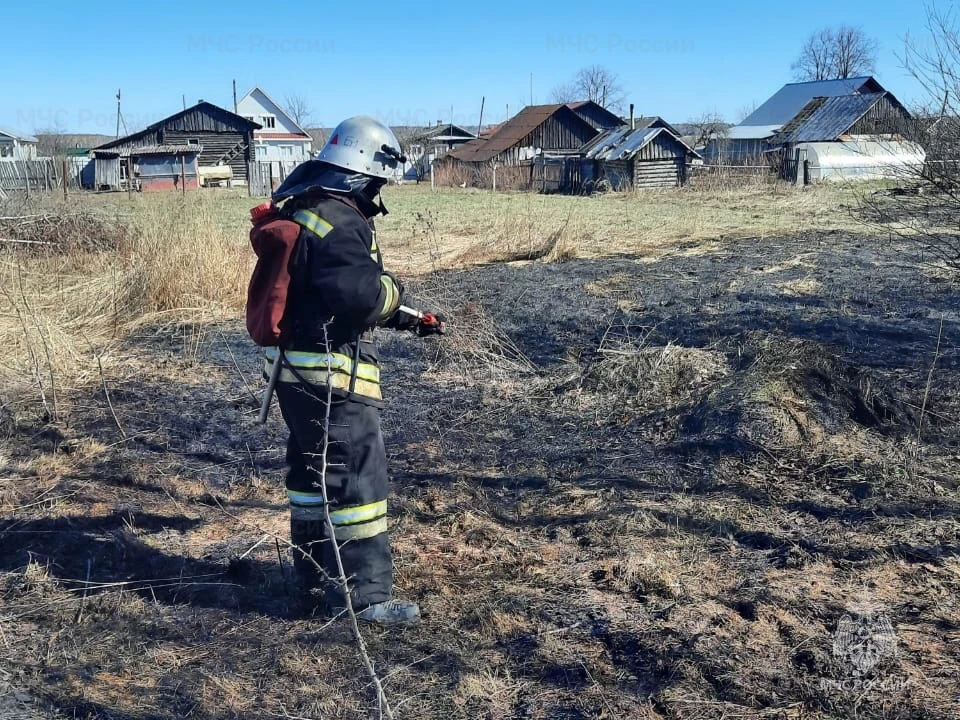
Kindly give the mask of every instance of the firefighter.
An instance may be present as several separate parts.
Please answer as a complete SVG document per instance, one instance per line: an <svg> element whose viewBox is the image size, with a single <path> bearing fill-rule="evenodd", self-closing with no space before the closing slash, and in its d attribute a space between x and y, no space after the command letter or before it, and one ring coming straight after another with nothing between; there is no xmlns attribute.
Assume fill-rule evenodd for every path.
<svg viewBox="0 0 960 720"><path fill-rule="evenodd" d="M419 621L418 604L393 598L391 554L387 531L388 474L379 415L382 402L378 353L373 334L374 327L416 331L420 336L443 332L443 321L432 315L418 316L399 310L404 300L404 287L394 275L384 270L372 219L386 212L379 195L382 187L404 161L399 142L390 129L372 118L360 116L341 121L315 159L300 165L274 193L275 214L252 232L291 236L289 279L278 346L266 349L265 375L281 362L275 393L289 433L286 457L291 539L300 596L309 609L321 597L331 615L345 611L344 587L327 530L324 511L329 511L353 607L361 620L386 625ZM330 506L325 509L322 483Z"/></svg>

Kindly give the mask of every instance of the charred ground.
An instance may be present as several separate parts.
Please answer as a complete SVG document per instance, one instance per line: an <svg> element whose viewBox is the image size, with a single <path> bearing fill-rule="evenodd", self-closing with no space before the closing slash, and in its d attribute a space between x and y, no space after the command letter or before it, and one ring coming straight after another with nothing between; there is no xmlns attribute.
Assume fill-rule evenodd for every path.
<svg viewBox="0 0 960 720"><path fill-rule="evenodd" d="M398 717L455 718L954 718L960 702L960 470L958 419L960 294L917 261L907 243L848 233L694 243L664 255L493 265L417 278L412 289L451 318L452 335L439 341L383 335L389 404L383 416L393 477L392 513L398 592L420 601L426 617L418 630L366 632ZM259 363L238 321L209 328L147 328L127 342L127 371L105 379L115 419L101 387L70 397L70 422L38 424L6 416L2 492L7 514L0 528L0 682L10 688L9 707L81 718L359 717L377 714L346 629L292 616L285 578L289 558L269 534L286 535L281 423L276 412L266 430L254 425ZM863 672L836 642L842 617L886 617L895 629L896 646Z"/></svg>

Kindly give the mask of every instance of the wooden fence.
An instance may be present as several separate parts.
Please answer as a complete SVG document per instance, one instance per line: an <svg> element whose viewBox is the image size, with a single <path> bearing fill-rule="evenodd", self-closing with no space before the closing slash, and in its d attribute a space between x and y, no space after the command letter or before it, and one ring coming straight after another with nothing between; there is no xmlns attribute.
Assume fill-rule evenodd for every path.
<svg viewBox="0 0 960 720"><path fill-rule="evenodd" d="M12 192L23 192L28 195L37 192L51 192L64 188L64 180L68 189L79 189L91 186L92 178L90 171L92 161L85 157L69 158L44 158L29 160L0 159L0 191L7 193Z"/></svg>
<svg viewBox="0 0 960 720"><path fill-rule="evenodd" d="M248 184L250 197L269 197L278 186L285 180L288 173L283 167L283 163L264 161L254 161L248 163Z"/></svg>

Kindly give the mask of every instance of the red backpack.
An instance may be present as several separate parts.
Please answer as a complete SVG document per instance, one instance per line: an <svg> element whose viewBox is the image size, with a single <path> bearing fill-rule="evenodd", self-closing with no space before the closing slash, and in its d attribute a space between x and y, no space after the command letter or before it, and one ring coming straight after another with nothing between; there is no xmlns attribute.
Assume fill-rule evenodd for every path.
<svg viewBox="0 0 960 720"><path fill-rule="evenodd" d="M301 228L297 223L279 216L273 202L266 202L251 210L251 220L254 225L250 233L250 242L258 259L248 286L246 312L246 324L249 335L258 346L275 346L281 343L280 323L285 310L290 282L289 265Z"/></svg>

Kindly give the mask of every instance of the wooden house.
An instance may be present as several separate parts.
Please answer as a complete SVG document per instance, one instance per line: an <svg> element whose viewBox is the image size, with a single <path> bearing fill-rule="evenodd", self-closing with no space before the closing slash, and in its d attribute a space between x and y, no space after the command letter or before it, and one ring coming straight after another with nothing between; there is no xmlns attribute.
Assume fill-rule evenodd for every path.
<svg viewBox="0 0 960 720"><path fill-rule="evenodd" d="M188 189L196 189L200 186L199 179L198 156L203 150L202 146L142 146L94 151L94 182L97 189L125 189L129 187L144 192L157 192ZM128 169L131 175L128 181Z"/></svg>
<svg viewBox="0 0 960 720"><path fill-rule="evenodd" d="M770 139L800 113L813 99L864 94L873 94L887 92L872 76L786 84L740 123L730 128L720 137L714 138L703 151L707 162L722 164L754 164L760 162L762 154L771 149Z"/></svg>
<svg viewBox="0 0 960 720"><path fill-rule="evenodd" d="M527 107L485 137L472 140L446 154L444 161L468 165L492 164L511 166L531 164L534 158L547 152L555 154L560 153L576 154L584 143L596 136L599 132L589 122L578 115L566 104L553 104Z"/></svg>
<svg viewBox="0 0 960 720"><path fill-rule="evenodd" d="M586 144L581 150L580 182L583 189L587 190L605 185L611 189L616 190L678 187L686 182L688 164L701 157L680 139L679 135L672 131L656 118L648 124L635 127L625 125L606 131Z"/></svg>
<svg viewBox="0 0 960 720"><path fill-rule="evenodd" d="M95 185L97 189L117 189L127 186L127 169L137 157L159 157L153 151L161 147L168 162L179 162L182 168L184 159L194 154L198 170L203 167L228 166L232 169L233 181L245 184L248 178L248 165L253 159L254 131L262 127L256 123L210 103L202 101L197 104L149 126L143 130L101 145L91 151L95 164Z"/></svg>
<svg viewBox="0 0 960 720"><path fill-rule="evenodd" d="M403 179L418 180L428 175L433 162L455 149L476 138L475 134L464 128L451 123L442 124L438 121L437 125L423 128L393 128L395 133L400 140L408 161L403 169Z"/></svg>
<svg viewBox="0 0 960 720"><path fill-rule="evenodd" d="M9 160L33 160L37 158L37 151L38 139L32 136L27 135L6 128L0 127L0 159Z"/></svg>
<svg viewBox="0 0 960 720"><path fill-rule="evenodd" d="M912 116L891 93L881 92L814 98L789 122L767 141L772 148L769 154L776 159L783 178L805 183L833 180L896 178L917 172L923 166L925 155L922 147L908 139L915 126Z"/></svg>
<svg viewBox="0 0 960 720"><path fill-rule="evenodd" d="M260 87L254 87L241 98L237 104L237 114L262 126L254 131L254 159L258 162L270 162L273 166L273 176L284 177L297 165L310 159L313 142L311 135L297 123L283 107L272 99Z"/></svg>

